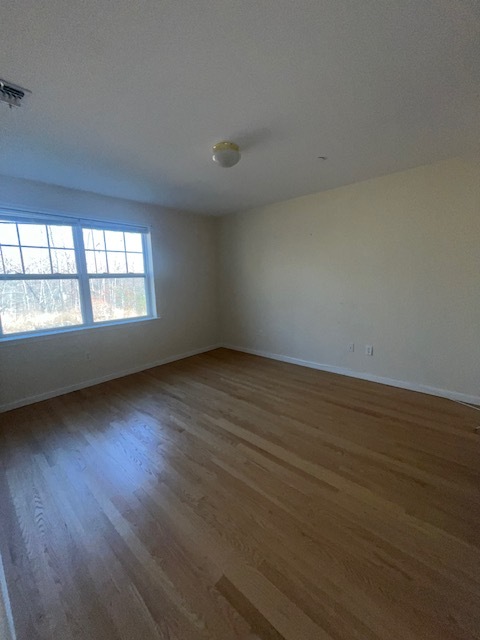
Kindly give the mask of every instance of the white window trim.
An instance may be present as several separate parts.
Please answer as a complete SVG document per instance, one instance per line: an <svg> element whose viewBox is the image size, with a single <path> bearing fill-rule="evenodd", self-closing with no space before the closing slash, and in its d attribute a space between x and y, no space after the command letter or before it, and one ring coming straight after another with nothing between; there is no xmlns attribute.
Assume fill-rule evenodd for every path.
<svg viewBox="0 0 480 640"><path fill-rule="evenodd" d="M72 228L77 269L77 274L0 274L0 281L25 279L23 280L48 279L56 280L63 279L77 279L79 284L80 303L83 322L77 325L73 325L23 332L4 334L0 326L0 343L9 342L31 338L47 337L53 335L147 321L158 319L155 295L150 227L125 223L119 223L91 218L81 218L72 216L7 208L0 208L0 217L15 222L26 222L40 224L64 224ZM141 233L145 272L140 274L89 274L87 271L85 250L82 232L83 228L95 228L105 230ZM95 322L93 318L89 282L90 278L106 278L122 278L143 277L145 281L146 303L147 314L135 317Z"/></svg>

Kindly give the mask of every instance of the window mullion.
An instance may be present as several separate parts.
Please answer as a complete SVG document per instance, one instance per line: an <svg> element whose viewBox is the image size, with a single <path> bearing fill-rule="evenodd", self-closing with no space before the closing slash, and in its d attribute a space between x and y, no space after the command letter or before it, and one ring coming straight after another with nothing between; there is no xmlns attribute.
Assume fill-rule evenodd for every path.
<svg viewBox="0 0 480 640"><path fill-rule="evenodd" d="M83 239L83 233L82 229L78 224L73 227L73 232L75 252L79 281L81 307L83 319L86 325L93 325L93 315L90 291L88 275L87 270L85 250Z"/></svg>

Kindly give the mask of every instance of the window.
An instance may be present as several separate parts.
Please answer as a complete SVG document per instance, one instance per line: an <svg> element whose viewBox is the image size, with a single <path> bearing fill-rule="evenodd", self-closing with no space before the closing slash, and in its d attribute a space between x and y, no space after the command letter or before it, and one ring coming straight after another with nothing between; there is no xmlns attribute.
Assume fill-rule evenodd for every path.
<svg viewBox="0 0 480 640"><path fill-rule="evenodd" d="M0 211L0 339L18 335L28 335L40 332L64 330L70 327L88 327L106 323L124 322L153 317L153 286L150 263L148 230L144 228L48 216L11 214Z"/></svg>

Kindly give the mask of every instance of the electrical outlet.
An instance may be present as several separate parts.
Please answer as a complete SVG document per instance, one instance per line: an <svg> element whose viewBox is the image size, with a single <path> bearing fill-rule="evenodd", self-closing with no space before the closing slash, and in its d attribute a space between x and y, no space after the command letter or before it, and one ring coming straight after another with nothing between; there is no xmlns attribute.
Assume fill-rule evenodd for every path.
<svg viewBox="0 0 480 640"><path fill-rule="evenodd" d="M366 345L365 348L365 355L369 356L373 356L373 346L371 345Z"/></svg>
<svg viewBox="0 0 480 640"><path fill-rule="evenodd" d="M352 342L348 344L348 352L354 352L354 343Z"/></svg>

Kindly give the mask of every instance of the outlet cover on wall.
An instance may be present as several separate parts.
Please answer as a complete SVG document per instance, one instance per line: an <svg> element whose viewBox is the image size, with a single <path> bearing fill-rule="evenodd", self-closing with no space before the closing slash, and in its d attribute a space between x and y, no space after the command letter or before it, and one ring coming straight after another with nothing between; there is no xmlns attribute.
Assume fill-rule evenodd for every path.
<svg viewBox="0 0 480 640"><path fill-rule="evenodd" d="M366 345L365 348L365 355L369 356L373 356L373 345Z"/></svg>
<svg viewBox="0 0 480 640"><path fill-rule="evenodd" d="M355 347L353 342L352 342L348 344L348 352L354 352L354 347Z"/></svg>

